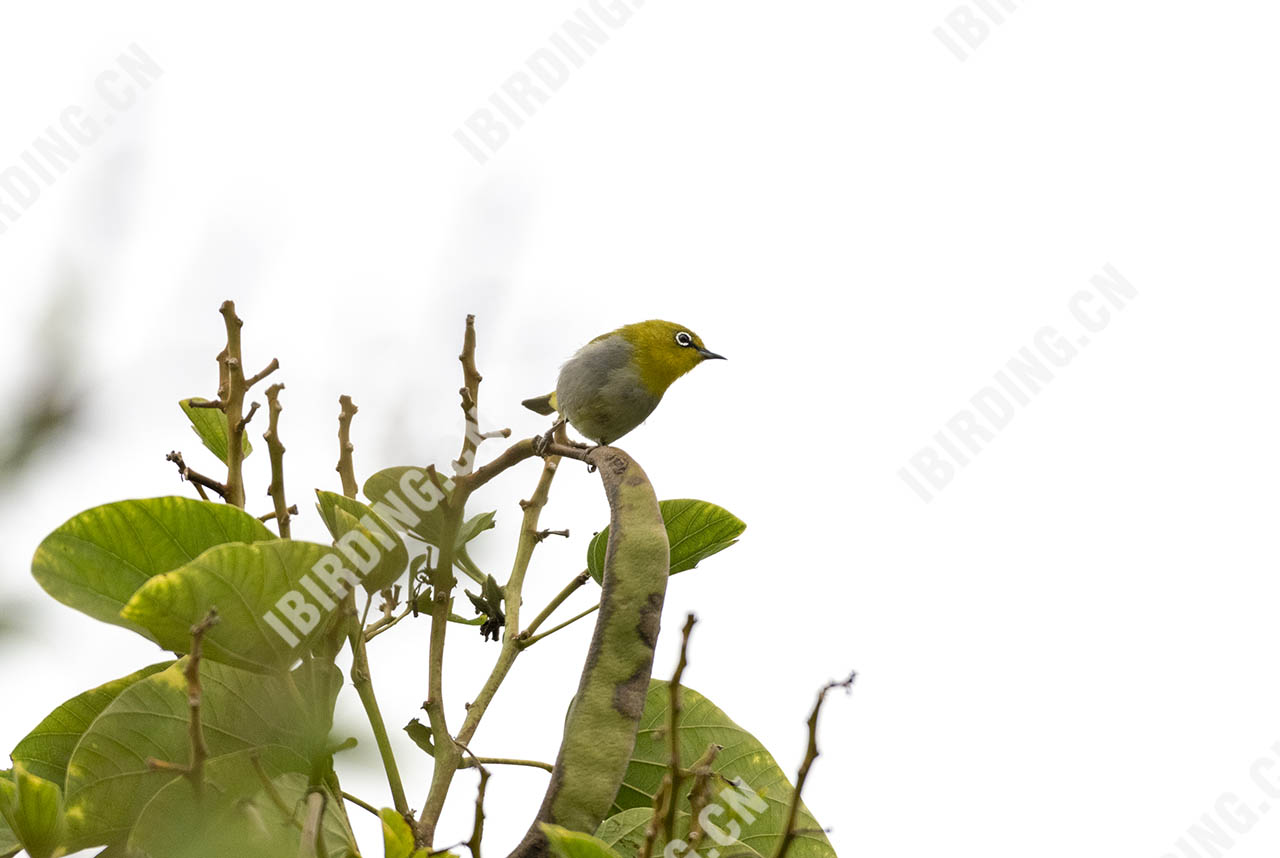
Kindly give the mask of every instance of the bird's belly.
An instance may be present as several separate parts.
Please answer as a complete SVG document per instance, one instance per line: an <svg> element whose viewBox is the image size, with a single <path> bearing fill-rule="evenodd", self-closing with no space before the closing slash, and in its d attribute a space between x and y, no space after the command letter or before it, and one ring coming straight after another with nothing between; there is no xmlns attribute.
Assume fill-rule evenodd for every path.
<svg viewBox="0 0 1280 858"><path fill-rule="evenodd" d="M562 372L557 388L557 404L561 412L577 430L590 440L605 444L613 442L642 423L656 407L661 397L652 395L646 390L635 372L629 368L620 368L604 374Z"/></svg>

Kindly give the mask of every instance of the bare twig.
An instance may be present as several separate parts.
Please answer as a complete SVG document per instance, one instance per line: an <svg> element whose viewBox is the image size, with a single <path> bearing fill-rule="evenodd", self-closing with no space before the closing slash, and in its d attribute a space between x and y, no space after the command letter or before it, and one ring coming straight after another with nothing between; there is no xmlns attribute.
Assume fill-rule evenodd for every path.
<svg viewBox="0 0 1280 858"><path fill-rule="evenodd" d="M570 537L570 531L567 529L551 530L553 529L543 529L537 533L537 538L540 543L552 535L560 536L566 538Z"/></svg>
<svg viewBox="0 0 1280 858"><path fill-rule="evenodd" d="M807 722L808 730L808 743L806 753L799 770L782 838L773 854L772 858L785 858L788 849L798 833L795 826L801 803L801 794L812 764L819 755L816 739L819 715L827 694L834 689L842 688L847 691L851 689L857 674L852 671L845 680L830 682L821 689Z"/></svg>
<svg viewBox="0 0 1280 858"><path fill-rule="evenodd" d="M481 858L481 843L485 821L484 804L485 795L490 774L477 759L476 764L479 771L479 780L477 792L474 821L472 834L467 843L468 847L472 853L473 858Z"/></svg>
<svg viewBox="0 0 1280 858"><path fill-rule="evenodd" d="M184 672L188 690L190 761L185 765L151 758L147 760L148 767L154 770L165 770L181 773L189 779L198 799L204 795L204 768L208 755L208 749L204 738L201 714L202 690L199 671L202 654L203 636L219 619L216 609L212 607L203 620L191 627L192 645Z"/></svg>
<svg viewBox="0 0 1280 858"><path fill-rule="evenodd" d="M250 389L273 372L279 368L279 364L278 359L273 358L269 364L261 371L252 377L246 380L245 386L246 390Z"/></svg>
<svg viewBox="0 0 1280 858"><path fill-rule="evenodd" d="M531 622L525 629L520 632L520 640L527 645L535 632L550 616L557 608L590 579L589 571L585 570L573 578L569 584L564 587Z"/></svg>
<svg viewBox="0 0 1280 858"><path fill-rule="evenodd" d="M694 614L689 613L683 626L679 660L668 687L670 698L668 709L668 722L666 728L669 760L668 768L654 801L654 814L646 829L644 841L638 854L639 858L649 858L660 830L665 833L665 842L674 840L676 815L678 802L677 796L684 774L681 760L679 740L679 723L682 711L681 690L680 682L688 662L688 649L691 632L697 621Z"/></svg>
<svg viewBox="0 0 1280 858"><path fill-rule="evenodd" d="M300 841L298 854L299 858L318 858L325 853L323 847L323 834L322 821L325 808L326 798L323 792L316 790L307 795L307 810Z"/></svg>
<svg viewBox="0 0 1280 858"><path fill-rule="evenodd" d="M539 768L548 772L553 771L553 764L540 761L511 758L485 757L474 757L463 760L458 768L468 768L492 765L503 765L521 767Z"/></svg>
<svg viewBox="0 0 1280 858"><path fill-rule="evenodd" d="M480 443L487 439L500 437L505 438L510 437L512 431L508 428L489 432L482 432L479 427L478 410L478 399L479 387L482 377L476 368L475 359L476 342L475 317L469 314L466 318L463 347L459 357L463 370L464 384L459 393L465 420L464 440L459 458L453 462L455 473L461 475L470 474L474 469L476 453Z"/></svg>
<svg viewBox="0 0 1280 858"><path fill-rule="evenodd" d="M241 418L237 425L238 430L242 433L255 414L260 407L260 405L257 401L253 401L250 405L249 411Z"/></svg>
<svg viewBox="0 0 1280 858"><path fill-rule="evenodd" d="M588 608L576 615L544 632L532 636L521 641L522 648L526 648L590 615L598 610L600 606L597 604Z"/></svg>
<svg viewBox="0 0 1280 858"><path fill-rule="evenodd" d="M350 498L354 498L359 490L354 474L352 455L354 448L350 440L350 427L352 419L358 411L358 407L353 403L349 395L343 395L339 397L340 406L339 423L339 437L340 455L336 469L340 476L344 495Z"/></svg>
<svg viewBox="0 0 1280 858"><path fill-rule="evenodd" d="M400 614L390 618L382 618L369 625L365 630L365 640L369 641L398 623L411 613L413 605L407 605Z"/></svg>
<svg viewBox="0 0 1280 858"><path fill-rule="evenodd" d="M353 624L349 637L353 657L350 676L361 702L374 735L396 810L409 820L409 808L403 784L373 687L366 648L367 640L363 635L363 617L358 624ZM372 596L366 603L364 617L367 617Z"/></svg>
<svg viewBox="0 0 1280 858"><path fill-rule="evenodd" d="M485 819L484 800L490 775L480 759L474 755L466 745L461 742L454 743L466 754L472 767L478 768L479 778L472 834L464 843L472 853L472 858L481 858L481 844Z"/></svg>
<svg viewBox="0 0 1280 858"><path fill-rule="evenodd" d="M259 521L266 522L274 520L277 516L276 512L273 509L273 511L257 517ZM297 505L293 504L288 507L288 513L292 516L297 516L299 512Z"/></svg>
<svg viewBox="0 0 1280 858"><path fill-rule="evenodd" d="M279 401L279 392L285 388L281 382L268 387L266 391L269 415L269 426L263 437L268 446L271 468L271 481L268 493L273 500L278 531L281 538L289 538L291 513L296 513L296 507L290 508L286 501L284 481L283 458L286 449L278 437L278 421L282 407Z"/></svg>
<svg viewBox="0 0 1280 858"><path fill-rule="evenodd" d="M219 356L220 382L217 399L224 404L223 411L226 421L228 439L227 456L228 471L224 501L243 509L245 501L242 472L243 454L243 426L242 422L244 401L247 390L242 362L240 330L243 322L236 316L234 302L227 300L219 307L224 319L227 338L226 346Z"/></svg>
<svg viewBox="0 0 1280 858"><path fill-rule="evenodd" d="M166 460L174 463L177 467L181 478L191 482L196 488L202 499L209 500L203 489L207 488L225 498L227 489L225 485L213 479L191 469L187 466L180 452L172 451L166 455Z"/></svg>
<svg viewBox="0 0 1280 858"><path fill-rule="evenodd" d="M341 795L345 800L350 802L372 814L376 817L380 817L378 809L372 805L345 791Z"/></svg>
<svg viewBox="0 0 1280 858"><path fill-rule="evenodd" d="M713 796L712 783L716 776L711 766L719 752L723 750L723 745L711 743L700 759L691 766L688 773L693 779L693 784L687 797L690 803L690 825L686 840L691 848L695 848L705 833L702 828L701 813L710 803Z"/></svg>
<svg viewBox="0 0 1280 858"><path fill-rule="evenodd" d="M220 620L215 608L211 608L204 618L191 628L192 645L184 675L188 684L189 728L191 747L190 778L198 797L203 791L204 764L208 756L208 751L203 732L201 714L202 690L199 672L204 634Z"/></svg>

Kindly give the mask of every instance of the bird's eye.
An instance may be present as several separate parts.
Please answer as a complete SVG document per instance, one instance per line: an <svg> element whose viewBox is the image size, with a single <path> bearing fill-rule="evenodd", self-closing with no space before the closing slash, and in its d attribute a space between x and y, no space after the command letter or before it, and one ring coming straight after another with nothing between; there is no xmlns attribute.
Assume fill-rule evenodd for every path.
<svg viewBox="0 0 1280 858"><path fill-rule="evenodd" d="M678 345L682 347L688 347L692 345L692 337L688 332L680 331L675 336L675 340Z"/></svg>

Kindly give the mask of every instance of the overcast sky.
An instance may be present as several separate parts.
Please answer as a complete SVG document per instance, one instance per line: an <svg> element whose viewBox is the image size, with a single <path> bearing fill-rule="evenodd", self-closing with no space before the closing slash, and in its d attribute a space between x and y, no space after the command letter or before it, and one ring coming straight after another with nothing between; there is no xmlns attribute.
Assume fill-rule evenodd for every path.
<svg viewBox="0 0 1280 858"><path fill-rule="evenodd" d="M478 316L482 422L529 435L547 426L518 401L551 390L559 364L592 336L641 318L675 319L727 357L676 383L655 415L620 443L645 467L660 495L720 502L749 523L742 543L670 584L655 672L670 673L680 618L699 613L687 680L763 741L790 773L803 756L803 722L817 686L856 667L856 693L831 699L806 800L842 856L1196 855L1191 826L1226 825L1237 858L1275 854L1280 831L1251 772L1280 739L1277 601L1277 228L1280 224L1274 3L921 1L914 4L518 1L354 6L49 2L5 9L0 38L0 276L7 335L0 339L0 393L14 415L70 343L78 414L0 494L0 601L22 632L0 639L0 746L6 750L62 699L157 659L154 646L52 602L29 577L30 554L47 533L79 510L116 499L188 493L163 454L180 448L194 468L214 471L175 402L215 393L223 298L236 299L250 368L280 358L289 495L304 508L294 536L326 540L310 491L335 488L337 396L349 393L361 408L352 431L360 480L385 465L444 463L458 451L457 360L464 314ZM591 626L586 622L523 656L473 744L479 753L552 758ZM581 568L588 538L608 517L596 476L564 467L542 521L574 534L538 549L525 601L537 607ZM390 726L412 718L425 695L426 622L404 625L371 645L375 682ZM541 800L544 773L500 770L490 785L490 855L516 842ZM528 462L472 501L499 514L479 553L496 567L509 562L521 498L531 492L538 466ZM464 633L452 648L447 690L456 707L478 688L497 650ZM347 690L338 727L362 739L349 790L389 805L357 701ZM430 761L393 729L413 805L424 800ZM461 840L471 825L470 775L462 775L439 839ZM248 462L250 510L268 511L266 455ZM60 172L36 143L52 127L73 148ZM367 852L377 853L377 827L355 812ZM1261 814L1244 823L1224 793Z"/></svg>

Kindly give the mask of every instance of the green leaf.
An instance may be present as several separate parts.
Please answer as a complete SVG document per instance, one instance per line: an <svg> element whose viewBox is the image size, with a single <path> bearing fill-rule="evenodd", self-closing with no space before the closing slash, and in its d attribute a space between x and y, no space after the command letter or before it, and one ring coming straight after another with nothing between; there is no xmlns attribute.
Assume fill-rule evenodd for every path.
<svg viewBox="0 0 1280 858"><path fill-rule="evenodd" d="M650 807L636 807L611 816L601 823L595 835L625 858L635 858L639 853L655 811ZM720 854L740 858L771 858L729 836L729 832L718 826L714 835L709 829L703 831L702 847L696 852L687 852L687 858L706 853L709 848L715 848ZM691 814L678 810L675 822L675 834L677 838L689 842ZM660 831L655 839L651 855L662 855L667 841ZM718 815L710 821L713 825L717 822L724 824L728 819L723 811L712 811Z"/></svg>
<svg viewBox="0 0 1280 858"><path fill-rule="evenodd" d="M0 776L0 858L8 858L21 849L21 845L9 825L5 814L2 809L7 800L8 789L13 786L10 771L1 771Z"/></svg>
<svg viewBox="0 0 1280 858"><path fill-rule="evenodd" d="M122 841L150 799L169 782L184 775L168 771L154 771L147 765L150 758L186 766L190 759L189 712L185 657L165 670L133 683L105 708L81 738L68 764L66 802L71 848L79 849ZM327 730L341 677L332 665L286 677L252 673L206 660L200 664L203 733L208 750L208 766L224 755L255 749L278 771L309 773L326 746ZM317 712L329 713L317 724Z"/></svg>
<svg viewBox="0 0 1280 858"><path fill-rule="evenodd" d="M27 771L61 786L65 783L67 764L81 736L99 714L121 693L135 682L169 667L173 660L152 665L84 692L66 701L52 712L16 746L11 755L14 761L22 764ZM4 851L0 840L0 855Z"/></svg>
<svg viewBox="0 0 1280 858"><path fill-rule="evenodd" d="M405 731L418 747L434 758L435 752L432 733L429 727L422 725L418 718L414 718L404 727Z"/></svg>
<svg viewBox="0 0 1280 858"><path fill-rule="evenodd" d="M384 858L412 858L414 852L415 840L413 832L405 819L395 810L391 808L384 808L379 811L379 816L382 821L382 828L384 840Z"/></svg>
<svg viewBox="0 0 1280 858"><path fill-rule="evenodd" d="M128 855L162 858L202 858L231 855L241 858L271 858L297 854L308 786L305 775L279 771L270 754L262 755L257 748L222 756L206 766L204 796L198 798L188 778L174 778L151 798L138 817L128 838ZM355 841L340 810L339 801L326 792L326 806L322 821L326 854L335 858L355 853Z"/></svg>
<svg viewBox="0 0 1280 858"><path fill-rule="evenodd" d="M57 784L27 772L21 763L16 762L11 774L12 780L0 778L0 811L17 840L32 858L50 858L66 853L62 847L65 835L65 822L61 792Z"/></svg>
<svg viewBox="0 0 1280 858"><path fill-rule="evenodd" d="M165 497L112 503L81 512L56 529L37 547L32 564L32 575L53 598L92 617L149 635L145 630L120 616L120 611L136 590L153 576L180 567L214 545L231 542L250 542L275 538L256 518L233 506L179 497Z"/></svg>
<svg viewBox="0 0 1280 858"><path fill-rule="evenodd" d="M452 489L452 481L442 474L437 475L445 491L443 495L428 476L426 469L410 466L398 466L379 471L368 478L363 487L364 495L370 499L372 507L385 521L429 544L439 547L445 519L445 506L440 501L447 498Z"/></svg>
<svg viewBox="0 0 1280 858"><path fill-rule="evenodd" d="M636 807L614 814L603 821L595 833L596 837L623 856L636 856L645 838L647 828L654 815L652 807ZM687 814L682 819L687 829ZM654 852L660 855L660 849Z"/></svg>
<svg viewBox="0 0 1280 858"><path fill-rule="evenodd" d="M543 823L541 827L548 840L552 854L560 858L622 858L619 854L598 838L590 834L572 831L560 826Z"/></svg>
<svg viewBox="0 0 1280 858"><path fill-rule="evenodd" d="M194 402L208 402L199 396L179 401L180 406L190 421L193 429L204 444L223 464L227 464L228 443L226 416L220 409L192 407ZM248 457L252 450L247 433L242 433L243 457Z"/></svg>
<svg viewBox="0 0 1280 858"><path fill-rule="evenodd" d="M272 540L249 544L237 543L216 546L183 566L152 578L134 594L122 612L126 619L147 630L161 646L179 653L190 650L191 628L216 606L220 620L204 636L205 658L260 672L278 672L289 668L309 642L321 634L340 603L313 569L319 564L331 570L337 564L350 571L348 563L334 548L316 543L288 540ZM279 610L279 601L285 597L299 611L297 624ZM327 606L302 583L304 577L329 600ZM295 640L287 640L267 618L272 615ZM298 624L309 621L311 627L300 629Z"/></svg>
<svg viewBox="0 0 1280 858"><path fill-rule="evenodd" d="M406 570L409 560L407 548L394 529L370 508L361 502L336 493L317 490L318 502L317 509L336 542L346 538L354 540L352 550L361 556L349 559L356 567L371 550L376 554L376 564L368 572L364 572L363 585L367 592L374 593L395 583ZM353 531L359 532L359 537L347 537ZM372 529L365 520L366 516L372 523Z"/></svg>
<svg viewBox="0 0 1280 858"><path fill-rule="evenodd" d="M661 500L660 509L666 526L670 548L670 575L694 568L704 559L733 545L746 528L746 524L725 509L709 502L689 499ZM609 531L607 526L593 537L587 551L588 571L598 584L602 581Z"/></svg>
<svg viewBox="0 0 1280 858"><path fill-rule="evenodd" d="M496 525L496 511L490 511L473 516L461 525L457 540L457 546L465 545L487 530L493 529Z"/></svg>
<svg viewBox="0 0 1280 858"><path fill-rule="evenodd" d="M18 851L22 846L10 827L4 809L9 799L10 794L8 790L13 786L12 770L2 770L0 774L0 858L7 858Z"/></svg>
<svg viewBox="0 0 1280 858"><path fill-rule="evenodd" d="M701 757L711 743L724 746L711 767L730 782L741 778L739 789L722 782L714 788L714 803L720 807L713 817L718 827L734 835L733 824L739 828L737 839L748 849L762 856L772 856L783 833L793 790L787 778L768 751L759 742L698 692L682 687L682 714L677 731L682 762L687 766ZM667 683L655 680L650 686L633 756L611 811L616 814L634 808L650 808L670 760L665 735L670 695ZM799 833L788 850L788 858L834 858L835 853L820 826L802 805L796 826ZM681 796L679 808L687 814L690 809L686 794Z"/></svg>

